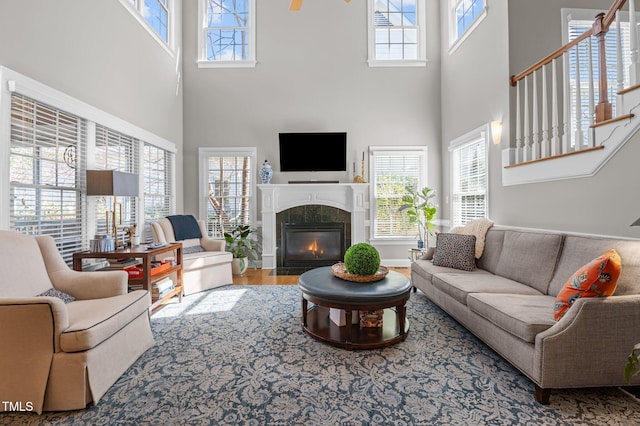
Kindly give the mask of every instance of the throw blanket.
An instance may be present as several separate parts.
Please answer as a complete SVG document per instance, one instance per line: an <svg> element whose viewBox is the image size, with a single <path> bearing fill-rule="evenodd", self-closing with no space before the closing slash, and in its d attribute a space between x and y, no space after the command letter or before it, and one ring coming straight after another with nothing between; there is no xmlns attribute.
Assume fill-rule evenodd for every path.
<svg viewBox="0 0 640 426"><path fill-rule="evenodd" d="M197 221L194 216L190 215L170 215L172 216L167 216L173 227L174 232L176 241L179 241L196 238L202 238L202 234L199 226Z"/></svg>
<svg viewBox="0 0 640 426"><path fill-rule="evenodd" d="M485 218L473 220L462 226L453 228L448 232L456 234L473 235L476 237L475 254L475 258L478 259L481 257L484 250L486 234L489 229L493 226L494 222Z"/></svg>

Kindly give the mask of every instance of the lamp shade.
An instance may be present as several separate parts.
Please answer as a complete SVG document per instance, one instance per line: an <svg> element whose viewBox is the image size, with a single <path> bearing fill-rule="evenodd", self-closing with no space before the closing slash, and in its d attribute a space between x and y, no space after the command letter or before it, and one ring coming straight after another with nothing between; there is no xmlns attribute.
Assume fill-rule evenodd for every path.
<svg viewBox="0 0 640 426"><path fill-rule="evenodd" d="M129 173L112 170L86 170L87 190L87 195L92 196L139 196L139 188L138 175L133 173Z"/></svg>

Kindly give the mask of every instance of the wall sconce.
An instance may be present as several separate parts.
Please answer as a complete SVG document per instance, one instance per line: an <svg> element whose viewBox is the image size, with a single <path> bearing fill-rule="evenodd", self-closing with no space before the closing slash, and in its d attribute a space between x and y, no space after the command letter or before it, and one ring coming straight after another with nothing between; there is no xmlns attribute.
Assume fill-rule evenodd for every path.
<svg viewBox="0 0 640 426"><path fill-rule="evenodd" d="M492 121L490 126L491 130L491 132L492 140L495 145L500 145L501 143L502 129L502 121L496 120L497 121Z"/></svg>
<svg viewBox="0 0 640 426"><path fill-rule="evenodd" d="M122 205L116 201L118 196L131 196L138 197L138 175L133 173L129 173L112 170L86 170L87 190L87 196L113 196L113 210L107 213L106 223L108 234L109 223L111 220L111 230L113 234L115 248L118 248L118 226L122 224ZM119 221L117 218L116 211L119 206Z"/></svg>

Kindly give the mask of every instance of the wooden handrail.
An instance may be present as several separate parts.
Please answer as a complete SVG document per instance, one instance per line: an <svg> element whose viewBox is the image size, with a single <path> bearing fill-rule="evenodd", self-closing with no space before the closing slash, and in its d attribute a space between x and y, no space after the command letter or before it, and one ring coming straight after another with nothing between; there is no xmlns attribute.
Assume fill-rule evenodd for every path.
<svg viewBox="0 0 640 426"><path fill-rule="evenodd" d="M590 29L563 46L518 74L511 76L510 81L511 86L515 87L518 81L533 73L535 71L542 68L545 65L562 56L563 54L582 41L588 38L592 35L592 30Z"/></svg>
<svg viewBox="0 0 640 426"><path fill-rule="evenodd" d="M536 63L519 73L510 77L510 85L516 87L517 82L536 71L540 69L545 65L560 57L577 44L595 34L593 29L589 29L575 39L561 47ZM617 12L626 4L627 0L616 0L611 7L601 20L600 30L603 32L607 32L610 25L614 22ZM600 16L598 16L598 20L600 20Z"/></svg>

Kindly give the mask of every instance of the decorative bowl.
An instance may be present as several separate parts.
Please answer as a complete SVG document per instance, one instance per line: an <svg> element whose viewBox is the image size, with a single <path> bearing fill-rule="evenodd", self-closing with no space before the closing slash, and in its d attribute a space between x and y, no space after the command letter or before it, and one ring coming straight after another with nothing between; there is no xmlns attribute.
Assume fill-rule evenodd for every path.
<svg viewBox="0 0 640 426"><path fill-rule="evenodd" d="M380 266L378 270L375 274L371 275L359 275L348 273L345 266L343 262L335 263L331 268L332 272L335 276L344 280L355 282L361 282L365 283L378 281L386 277L389 271L387 267Z"/></svg>

